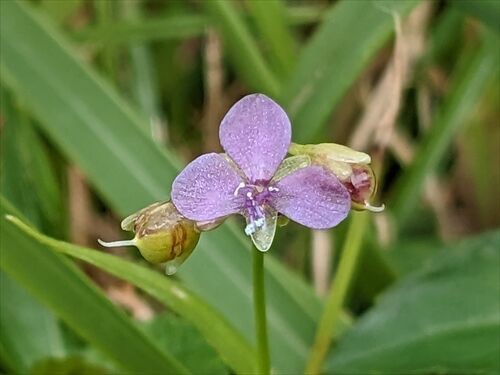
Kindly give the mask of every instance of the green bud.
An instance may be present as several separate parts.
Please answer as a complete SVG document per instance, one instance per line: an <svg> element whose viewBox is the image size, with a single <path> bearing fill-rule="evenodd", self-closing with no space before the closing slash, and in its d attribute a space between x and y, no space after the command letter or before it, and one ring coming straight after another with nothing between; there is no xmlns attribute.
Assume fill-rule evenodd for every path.
<svg viewBox="0 0 500 375"><path fill-rule="evenodd" d="M131 215L123 220L121 224L122 229L135 232L135 236L132 240L126 241L119 241L108 243L99 240L102 246L111 247L128 246L133 245L137 247L144 258L149 262L155 264L165 264L167 274L173 274L189 255L191 254L198 242L200 235L195 222L187 219L180 214L172 202L157 202Z"/></svg>

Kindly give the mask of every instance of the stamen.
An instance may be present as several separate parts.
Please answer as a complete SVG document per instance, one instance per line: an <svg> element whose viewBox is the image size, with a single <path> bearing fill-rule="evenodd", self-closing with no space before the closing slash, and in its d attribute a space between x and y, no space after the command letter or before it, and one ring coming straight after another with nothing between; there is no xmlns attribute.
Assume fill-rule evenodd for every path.
<svg viewBox="0 0 500 375"><path fill-rule="evenodd" d="M380 206L372 206L369 202L365 201L364 204L366 209L372 212L376 212L375 213L384 211L385 207L385 204L383 204Z"/></svg>
<svg viewBox="0 0 500 375"><path fill-rule="evenodd" d="M130 240L117 241L109 242L102 241L101 239L97 239L98 243L102 246L110 248L116 247L129 246L135 246L135 242L134 239Z"/></svg>
<svg viewBox="0 0 500 375"><path fill-rule="evenodd" d="M255 227L257 228L261 228L265 226L265 219L262 217L258 218L255 222Z"/></svg>
<svg viewBox="0 0 500 375"><path fill-rule="evenodd" d="M269 192L277 192L281 189L271 186L269 186L268 189Z"/></svg>
<svg viewBox="0 0 500 375"><path fill-rule="evenodd" d="M240 182L240 183L236 189L235 190L233 194L235 197L239 194L239 190L245 187L246 186L244 182Z"/></svg>
<svg viewBox="0 0 500 375"><path fill-rule="evenodd" d="M249 222L245 228L245 234L248 236L250 236L255 233L256 229L255 222L251 221L250 224Z"/></svg>

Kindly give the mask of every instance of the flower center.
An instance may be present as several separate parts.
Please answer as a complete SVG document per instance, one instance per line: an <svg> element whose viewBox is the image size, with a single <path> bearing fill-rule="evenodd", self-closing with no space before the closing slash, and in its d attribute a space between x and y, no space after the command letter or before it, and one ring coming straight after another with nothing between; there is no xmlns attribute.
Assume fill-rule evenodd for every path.
<svg viewBox="0 0 500 375"><path fill-rule="evenodd" d="M234 196L244 196L244 203L243 207L244 213L247 219L247 225L244 232L248 235L252 235L258 229L266 226L265 217L264 204L267 203L272 195L279 190L277 187L264 183L259 182L254 184L249 184L241 182L234 192Z"/></svg>

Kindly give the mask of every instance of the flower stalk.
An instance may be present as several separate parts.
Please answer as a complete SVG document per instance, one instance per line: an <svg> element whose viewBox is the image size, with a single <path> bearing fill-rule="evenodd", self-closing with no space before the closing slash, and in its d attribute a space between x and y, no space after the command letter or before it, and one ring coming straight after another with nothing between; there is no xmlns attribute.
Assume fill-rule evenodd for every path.
<svg viewBox="0 0 500 375"><path fill-rule="evenodd" d="M252 248L253 258L253 287L254 309L254 314L256 334L257 352L257 374L266 375L270 374L270 363L268 343L266 311L264 276L264 253L253 246Z"/></svg>
<svg viewBox="0 0 500 375"><path fill-rule="evenodd" d="M356 271L358 260L361 252L364 233L368 220L368 214L359 212L361 213L354 213L351 221L346 240L343 247L338 268L327 297L324 310L317 328L314 342L308 362L304 373L313 375L321 373L321 368L331 343L332 335L340 320L340 316Z"/></svg>

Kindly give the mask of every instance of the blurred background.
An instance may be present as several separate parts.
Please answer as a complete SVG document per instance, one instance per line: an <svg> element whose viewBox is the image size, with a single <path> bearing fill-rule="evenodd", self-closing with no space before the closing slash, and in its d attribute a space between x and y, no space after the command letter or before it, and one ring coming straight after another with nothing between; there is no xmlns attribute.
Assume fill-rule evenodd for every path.
<svg viewBox="0 0 500 375"><path fill-rule="evenodd" d="M46 235L97 250L97 238L112 240L132 237L119 229L122 218L153 202L168 199L172 179L185 164L203 152L220 151L217 128L226 111L245 94L263 92L284 107L292 122L295 143L337 142L371 154L379 188L374 203L384 203L387 210L354 227L356 213L332 231L311 231L292 222L279 229L266 263L273 365L278 373L300 373L304 367L322 305L342 253L358 246L361 250L346 305L343 327L350 329L328 356L325 373L332 368L359 373L435 373L495 373L500 349L499 263L500 185L500 70L500 2L495 0L339 0L238 0L45 0L21 1L3 0L1 4L0 67L1 211L19 216ZM104 340L98 335L107 318L94 294L103 295L131 320L138 323L158 345L194 366L192 373L232 373L191 323L130 282L83 262L69 262L2 220L0 368L4 373L116 373L118 367L139 374L141 365L126 367L127 354L118 350L123 338ZM204 234L199 246L173 280L201 297L253 342L249 245L241 221L235 218L216 231ZM150 268L135 249L115 249L114 254ZM363 356L369 347L382 347L393 339L402 346ZM432 337L432 328L442 325L455 328L454 334ZM411 333L418 344L404 343Z"/></svg>

